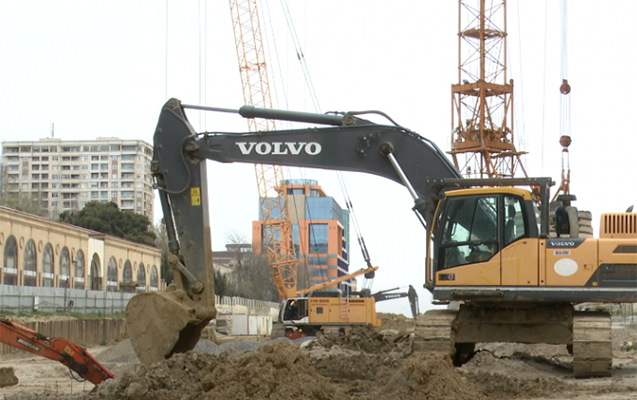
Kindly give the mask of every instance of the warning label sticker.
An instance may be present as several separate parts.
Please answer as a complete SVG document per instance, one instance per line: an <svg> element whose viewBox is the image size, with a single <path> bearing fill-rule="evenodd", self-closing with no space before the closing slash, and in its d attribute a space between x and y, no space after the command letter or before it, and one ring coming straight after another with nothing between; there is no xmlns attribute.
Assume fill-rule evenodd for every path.
<svg viewBox="0 0 637 400"><path fill-rule="evenodd" d="M194 206L200 206L201 204L201 194L200 187L194 187L190 189L191 195L191 205Z"/></svg>

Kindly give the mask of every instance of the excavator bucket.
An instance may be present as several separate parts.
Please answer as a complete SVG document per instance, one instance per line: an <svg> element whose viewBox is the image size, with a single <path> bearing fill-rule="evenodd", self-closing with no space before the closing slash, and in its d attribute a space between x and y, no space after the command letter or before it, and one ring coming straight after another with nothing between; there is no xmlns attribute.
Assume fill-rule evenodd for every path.
<svg viewBox="0 0 637 400"><path fill-rule="evenodd" d="M167 291L138 294L130 300L126 310L127 329L134 349L141 363L147 365L166 359L174 354L192 350L200 338L201 332L209 322L211 318L198 318L202 313L198 310L199 306L185 294L183 290L170 287Z"/></svg>
<svg viewBox="0 0 637 400"><path fill-rule="evenodd" d="M2 367L0 370L0 388L4 388L4 387L17 385L19 383L19 379L16 377L15 372L13 367Z"/></svg>

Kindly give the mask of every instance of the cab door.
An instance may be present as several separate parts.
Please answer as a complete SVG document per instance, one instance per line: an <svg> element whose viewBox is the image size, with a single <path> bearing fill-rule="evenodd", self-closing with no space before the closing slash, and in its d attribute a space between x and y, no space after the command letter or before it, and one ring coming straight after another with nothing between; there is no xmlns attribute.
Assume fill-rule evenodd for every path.
<svg viewBox="0 0 637 400"><path fill-rule="evenodd" d="M435 245L436 285L443 286L498 286L501 282L501 261L499 251L500 246L499 233L499 219L501 197L495 194L464 196L449 196L446 201L446 206L439 229L436 233L439 239Z"/></svg>
<svg viewBox="0 0 637 400"><path fill-rule="evenodd" d="M503 195L502 224L503 228L502 232L501 271L501 281L503 286L537 286L539 277L539 238L529 238L529 218L524 207L523 199L517 196Z"/></svg>

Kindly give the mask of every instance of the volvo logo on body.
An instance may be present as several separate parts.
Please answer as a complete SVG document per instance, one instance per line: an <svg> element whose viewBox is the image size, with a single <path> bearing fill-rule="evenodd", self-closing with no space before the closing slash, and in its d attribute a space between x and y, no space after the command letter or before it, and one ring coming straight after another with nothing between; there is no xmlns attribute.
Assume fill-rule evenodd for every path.
<svg viewBox="0 0 637 400"><path fill-rule="evenodd" d="M321 153L322 149L321 145L316 142L274 142L270 143L266 142L240 142L236 144L243 155L250 155L253 151L260 155L298 155L304 152L305 154L313 156Z"/></svg>

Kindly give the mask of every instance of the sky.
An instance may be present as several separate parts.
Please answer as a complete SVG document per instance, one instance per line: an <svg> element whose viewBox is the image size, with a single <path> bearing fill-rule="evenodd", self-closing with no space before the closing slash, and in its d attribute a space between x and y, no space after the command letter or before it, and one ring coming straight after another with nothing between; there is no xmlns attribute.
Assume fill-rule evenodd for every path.
<svg viewBox="0 0 637 400"><path fill-rule="evenodd" d="M244 104L229 7L226 1L169 0L165 1L4 1L0 2L0 140L37 140L48 136L55 122L55 136L67 140L114 136L124 139L141 139L150 143L162 105L170 96L189 103L237 109ZM274 1L258 1L275 108L316 112L304 80L283 9L287 5L321 111L380 110L449 151L451 124L451 84L458 83L458 2L448 0L428 1ZM637 201L637 130L632 120L633 98L627 89L635 70L633 17L637 12L636 2L579 0L568 2L568 77L571 88L570 146L571 192L578 196L577 208L591 211L596 234L602 212L621 212ZM509 75L515 82L516 149L530 152L522 159L529 176L549 176L559 182L561 159L560 135L561 23L559 1L508 1ZM412 285L418 289L421 312L431 307L431 296L424 290L425 232L413 214L411 197L403 186L371 175L348 173L342 174L373 264L380 266L372 289L379 290ZM258 219L257 189L253 165L208 163L213 250L223 250L229 231L251 237L251 221ZM193 112L187 115L196 130L247 132L247 122L238 116ZM316 179L343 207L345 203L335 171L285 168L286 177ZM377 310L410 314L406 299L379 303ZM352 233L350 270L365 267ZM157 203L155 220L162 217Z"/></svg>

